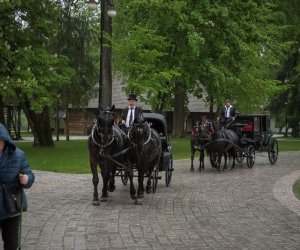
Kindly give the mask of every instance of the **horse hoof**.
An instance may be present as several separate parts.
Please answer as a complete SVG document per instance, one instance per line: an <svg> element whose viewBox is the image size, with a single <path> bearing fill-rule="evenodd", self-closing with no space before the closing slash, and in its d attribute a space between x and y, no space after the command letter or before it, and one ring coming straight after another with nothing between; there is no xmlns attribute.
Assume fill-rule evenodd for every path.
<svg viewBox="0 0 300 250"><path fill-rule="evenodd" d="M138 199L143 199L144 197L144 193L139 193L141 194L138 194L137 198L138 196Z"/></svg>
<svg viewBox="0 0 300 250"><path fill-rule="evenodd" d="M131 199L135 200L137 197L136 195L131 195L133 194L130 195Z"/></svg>
<svg viewBox="0 0 300 250"><path fill-rule="evenodd" d="M113 187L108 187L108 192L114 192L116 188L115 186L111 186Z"/></svg>
<svg viewBox="0 0 300 250"><path fill-rule="evenodd" d="M191 167L190 172L194 172L194 168L193 170Z"/></svg>
<svg viewBox="0 0 300 250"><path fill-rule="evenodd" d="M135 205L142 205L142 199L136 198L135 201Z"/></svg>
<svg viewBox="0 0 300 250"><path fill-rule="evenodd" d="M152 186L148 186L150 187L146 187L146 193L149 194L150 194L152 190Z"/></svg>
<svg viewBox="0 0 300 250"><path fill-rule="evenodd" d="M107 199L109 198L105 197L101 197L100 200L102 202L107 202Z"/></svg>
<svg viewBox="0 0 300 250"><path fill-rule="evenodd" d="M93 200L92 204L95 206L99 206L100 205L100 201L98 200Z"/></svg>

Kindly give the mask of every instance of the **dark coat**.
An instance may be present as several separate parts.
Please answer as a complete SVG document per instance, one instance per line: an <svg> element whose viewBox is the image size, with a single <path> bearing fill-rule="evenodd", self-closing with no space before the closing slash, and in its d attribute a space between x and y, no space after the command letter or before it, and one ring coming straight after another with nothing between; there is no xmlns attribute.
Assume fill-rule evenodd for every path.
<svg viewBox="0 0 300 250"><path fill-rule="evenodd" d="M225 114L226 116L226 107L224 106L221 112L220 118L221 120L225 120L226 119ZM236 111L234 107L232 105L230 108L229 114L230 112L230 118L233 117L237 116L236 115Z"/></svg>
<svg viewBox="0 0 300 250"><path fill-rule="evenodd" d="M5 141L6 145L0 157L0 183L7 185L19 185L19 174L22 173L28 175L28 183L25 185L23 185L23 188L30 188L34 181L35 177L31 170L25 157L25 153L16 147L13 142L5 127L0 123L0 139ZM3 198L2 185L0 185L0 220L7 218L12 216L12 214L7 213L3 202ZM24 207L27 208L27 200L28 199L24 198Z"/></svg>
<svg viewBox="0 0 300 250"><path fill-rule="evenodd" d="M135 118L141 117L142 119L143 117L143 113L142 108L138 107L136 107L135 110ZM123 110L121 114L121 119L122 121L126 121L127 116L129 109L128 107L124 109Z"/></svg>

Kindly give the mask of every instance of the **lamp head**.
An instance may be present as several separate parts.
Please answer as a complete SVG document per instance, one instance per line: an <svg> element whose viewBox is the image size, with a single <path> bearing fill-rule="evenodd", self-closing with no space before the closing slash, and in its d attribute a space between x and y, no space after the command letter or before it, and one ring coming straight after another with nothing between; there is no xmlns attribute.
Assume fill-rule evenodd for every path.
<svg viewBox="0 0 300 250"><path fill-rule="evenodd" d="M87 2L88 8L91 12L92 11L96 10L98 3L94 0L90 0Z"/></svg>

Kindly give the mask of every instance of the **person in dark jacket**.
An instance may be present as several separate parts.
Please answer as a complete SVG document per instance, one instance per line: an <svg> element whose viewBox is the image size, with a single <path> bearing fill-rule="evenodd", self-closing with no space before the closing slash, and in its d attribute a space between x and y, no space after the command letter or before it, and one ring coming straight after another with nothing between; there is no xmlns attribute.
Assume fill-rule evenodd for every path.
<svg viewBox="0 0 300 250"><path fill-rule="evenodd" d="M228 124L235 120L236 113L235 109L231 104L230 100L228 98L225 102L225 106L223 108L221 112L220 119L221 126L224 128L226 128Z"/></svg>
<svg viewBox="0 0 300 250"><path fill-rule="evenodd" d="M0 123L0 191L0 227L2 231L2 239L4 244L4 250L18 249L19 237L20 217L21 213L19 212L13 214L8 212L5 207L3 199L3 185L7 186L20 185L24 188L30 188L34 181L35 177L29 166L25 156L24 152L17 148L14 144L9 134L4 125ZM23 210L27 210L27 201L26 196L23 199Z"/></svg>
<svg viewBox="0 0 300 250"><path fill-rule="evenodd" d="M143 121L143 112L141 108L139 107L137 107L137 98L135 94L130 94L128 98L128 107L124 108L121 115L121 120L122 126L121 126L122 130L128 131L129 128L135 118L142 119ZM125 126L125 129L123 129L124 128ZM122 127L123 126L123 128Z"/></svg>

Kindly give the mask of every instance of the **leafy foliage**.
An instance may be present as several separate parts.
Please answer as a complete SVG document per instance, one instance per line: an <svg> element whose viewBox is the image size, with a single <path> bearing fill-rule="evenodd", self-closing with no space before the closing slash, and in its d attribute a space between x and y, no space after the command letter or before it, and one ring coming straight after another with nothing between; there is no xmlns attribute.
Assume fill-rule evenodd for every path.
<svg viewBox="0 0 300 250"><path fill-rule="evenodd" d="M186 92L190 92L199 97L203 97L203 89L209 94L206 101L217 106L222 104L224 99L229 97L234 100L236 105L240 111L257 111L267 102L269 97L281 90L281 86L273 78L270 72L274 65L278 65L285 52L286 44L278 43L277 37L280 33L281 26L275 25L274 18L275 5L267 1L237 1L225 2L220 0L216 1L186 1L180 0L172 1L153 0L149 1L115 1L118 9L118 14L115 19L114 34L115 47L114 51L116 70L126 77L128 84L125 90L140 93L148 93L147 98L152 106L163 106L165 110L172 107L175 82L179 81L186 84ZM161 102L169 104L164 106Z"/></svg>
<svg viewBox="0 0 300 250"><path fill-rule="evenodd" d="M53 96L56 95L56 89L69 82L73 72L68 65L68 58L49 53L47 47L53 38L57 28L57 24L54 17L58 15L57 8L51 1L43 0L37 5L35 1L31 0L24 1L4 2L1 7L0 12L0 39L1 49L0 64L1 62L1 72L0 79L1 95L5 98L17 98L22 102L25 96L31 100L31 109L37 112L41 112L45 106L51 106L53 101Z"/></svg>

